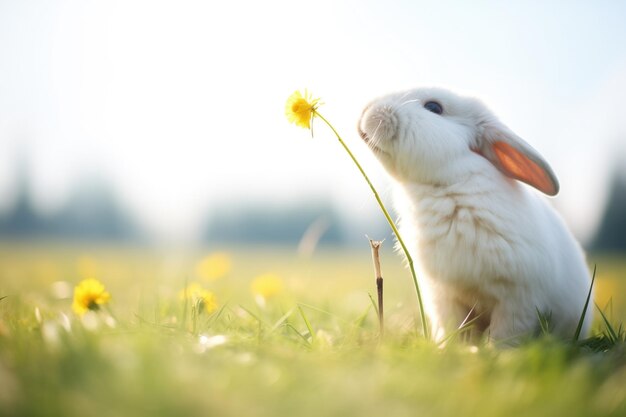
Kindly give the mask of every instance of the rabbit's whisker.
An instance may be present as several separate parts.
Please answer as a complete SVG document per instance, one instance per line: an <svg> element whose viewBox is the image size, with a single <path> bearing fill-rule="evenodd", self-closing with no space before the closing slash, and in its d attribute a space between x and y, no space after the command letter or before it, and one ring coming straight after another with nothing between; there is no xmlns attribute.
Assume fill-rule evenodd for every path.
<svg viewBox="0 0 626 417"><path fill-rule="evenodd" d="M380 121L379 121L377 126L372 135L369 142L369 143L371 147L379 149L378 145L380 144L381 140L379 136L377 136L377 134L382 124L382 120Z"/></svg>
<svg viewBox="0 0 626 417"><path fill-rule="evenodd" d="M403 102L399 105L397 107L395 110L396 110L402 107L407 104L415 103L421 101L417 99L411 99L413 100L408 100Z"/></svg>

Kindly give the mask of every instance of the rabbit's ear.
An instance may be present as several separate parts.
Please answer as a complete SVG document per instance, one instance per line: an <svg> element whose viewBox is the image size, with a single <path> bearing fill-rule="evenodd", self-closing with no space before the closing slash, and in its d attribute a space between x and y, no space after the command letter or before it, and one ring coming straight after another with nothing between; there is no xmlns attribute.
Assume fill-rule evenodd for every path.
<svg viewBox="0 0 626 417"><path fill-rule="evenodd" d="M480 137L477 151L507 176L530 185L549 196L555 196L559 190L559 183L554 173L548 164L536 150L504 126L485 126L481 139Z"/></svg>

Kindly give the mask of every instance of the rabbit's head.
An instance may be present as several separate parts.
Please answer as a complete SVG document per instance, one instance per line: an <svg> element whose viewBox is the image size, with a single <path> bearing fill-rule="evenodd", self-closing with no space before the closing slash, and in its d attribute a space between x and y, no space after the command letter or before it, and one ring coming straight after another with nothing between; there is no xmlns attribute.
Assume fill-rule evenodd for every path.
<svg viewBox="0 0 626 417"><path fill-rule="evenodd" d="M536 151L504 125L477 99L459 96L446 90L437 88L420 88L405 92L388 95L373 101L364 109L358 125L360 135L391 175L401 182L413 182L443 185L459 183L474 173L484 171L487 160L505 175L526 183L549 195L557 195L559 187L556 177L547 163Z"/></svg>

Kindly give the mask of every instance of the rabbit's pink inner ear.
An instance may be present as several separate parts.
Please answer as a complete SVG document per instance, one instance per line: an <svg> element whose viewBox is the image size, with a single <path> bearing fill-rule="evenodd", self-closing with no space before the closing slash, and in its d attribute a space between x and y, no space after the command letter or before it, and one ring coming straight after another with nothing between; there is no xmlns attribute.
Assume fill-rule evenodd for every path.
<svg viewBox="0 0 626 417"><path fill-rule="evenodd" d="M547 171L542 167L531 159L526 155L507 143L502 141L495 141L492 146L495 154L505 174L513 178L528 184L534 187L545 194L552 196L558 192L557 186Z"/></svg>

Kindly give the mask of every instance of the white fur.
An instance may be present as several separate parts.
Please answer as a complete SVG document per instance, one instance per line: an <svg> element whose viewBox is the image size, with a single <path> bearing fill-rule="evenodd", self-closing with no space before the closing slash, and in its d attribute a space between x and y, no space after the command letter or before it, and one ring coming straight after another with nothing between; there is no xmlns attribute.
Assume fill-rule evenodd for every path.
<svg viewBox="0 0 626 417"><path fill-rule="evenodd" d="M428 315L434 332L440 340L449 331L459 326L471 311L477 318L477 327L495 340L514 342L522 336L536 334L539 329L538 311L551 318L554 333L567 338L574 335L589 289L590 279L582 250L558 215L536 191L506 176L483 154L476 151L488 146L489 135L497 134L528 152L551 172L547 165L533 149L507 129L481 102L440 89L428 88L389 95L373 101L364 111L359 124L361 135L399 186L397 205L400 216L400 231L415 261ZM445 109L441 116L423 108L427 101L437 101ZM592 315L588 309L582 333L588 333Z"/></svg>

